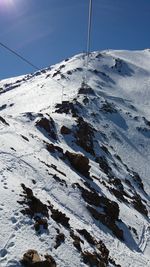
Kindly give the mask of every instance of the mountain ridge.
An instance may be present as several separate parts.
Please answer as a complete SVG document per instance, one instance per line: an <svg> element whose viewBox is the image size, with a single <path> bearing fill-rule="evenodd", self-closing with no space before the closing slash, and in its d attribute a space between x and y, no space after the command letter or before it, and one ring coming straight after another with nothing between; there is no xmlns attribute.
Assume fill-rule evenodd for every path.
<svg viewBox="0 0 150 267"><path fill-rule="evenodd" d="M1 200L0 207L2 232L0 252L0 265L5 266L20 266L19 262L28 249L35 250L44 255L47 253L52 256L58 266L118 266L125 267L132 266L141 267L150 265L148 256L150 247L149 230L149 196L150 186L149 177L150 169L149 165L150 155L150 115L149 106L150 100L149 79L150 75L149 50L135 52L107 50L100 52L94 52L90 54L88 68L86 70L86 58L84 54L77 55L60 63L32 74L0 81L0 92L1 180ZM84 81L85 73L88 78Z"/></svg>

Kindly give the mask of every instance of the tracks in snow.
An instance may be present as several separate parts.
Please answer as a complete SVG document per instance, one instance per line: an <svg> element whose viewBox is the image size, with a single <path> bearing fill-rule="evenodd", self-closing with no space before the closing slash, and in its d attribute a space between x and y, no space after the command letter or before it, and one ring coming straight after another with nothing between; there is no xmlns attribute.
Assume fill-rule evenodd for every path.
<svg viewBox="0 0 150 267"><path fill-rule="evenodd" d="M148 240L150 236L150 225L145 226L144 224L143 228L140 240L138 245L141 251L144 253L148 242Z"/></svg>

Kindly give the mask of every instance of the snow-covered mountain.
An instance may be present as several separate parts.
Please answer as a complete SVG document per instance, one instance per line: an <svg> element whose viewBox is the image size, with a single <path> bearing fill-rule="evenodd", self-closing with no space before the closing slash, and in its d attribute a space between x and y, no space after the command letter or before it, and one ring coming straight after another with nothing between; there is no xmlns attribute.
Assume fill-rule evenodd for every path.
<svg viewBox="0 0 150 267"><path fill-rule="evenodd" d="M86 67L86 57L82 54L73 57L51 67L29 75L12 78L0 81L0 229L0 267L6 267L32 266L36 267L45 266L73 267L86 266L111 267L115 266L128 267L143 267L150 266L150 238L149 211L150 203L149 199L150 187L150 49L142 51L118 51L110 50L91 53L87 71Z"/></svg>

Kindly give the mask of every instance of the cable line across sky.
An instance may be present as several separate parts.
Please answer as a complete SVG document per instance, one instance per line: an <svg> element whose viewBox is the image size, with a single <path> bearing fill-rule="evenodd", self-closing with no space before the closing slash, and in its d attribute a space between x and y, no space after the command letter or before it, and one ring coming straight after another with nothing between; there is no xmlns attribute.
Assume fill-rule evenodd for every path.
<svg viewBox="0 0 150 267"><path fill-rule="evenodd" d="M0 46L4 48L19 58L23 61L25 62L33 68L37 70L40 70L40 68L36 66L28 60L22 56L12 49L7 46L1 42L0 41Z"/></svg>
<svg viewBox="0 0 150 267"><path fill-rule="evenodd" d="M85 83L86 85L87 81L87 72L89 63L89 59L91 43L91 37L92 19L92 13L93 1L91 0L89 0L89 9L88 13L87 30L87 41L86 45L85 62L85 73L83 77L83 84ZM8 51L17 57L21 60L23 61L35 70L38 71L40 71L40 68L34 64L26 58L21 55L17 52L8 46L1 42L0 41L0 46ZM62 100L63 102L63 97L64 85L60 82L56 80L51 77L50 78L62 87Z"/></svg>

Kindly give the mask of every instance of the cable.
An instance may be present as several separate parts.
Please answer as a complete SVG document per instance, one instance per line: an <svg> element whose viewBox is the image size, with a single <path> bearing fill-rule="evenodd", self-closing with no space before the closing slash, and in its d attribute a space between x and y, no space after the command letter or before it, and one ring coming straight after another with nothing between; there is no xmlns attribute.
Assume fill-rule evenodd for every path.
<svg viewBox="0 0 150 267"><path fill-rule="evenodd" d="M90 49L91 37L91 33L92 19L92 0L89 0L89 12L88 27L88 31L87 46L87 54L89 57Z"/></svg>
<svg viewBox="0 0 150 267"><path fill-rule="evenodd" d="M29 65L33 67L34 69L39 70L41 69L39 68L26 59L16 52L7 46L0 42L0 46L1 46L6 49L10 52L12 53L25 62Z"/></svg>
<svg viewBox="0 0 150 267"><path fill-rule="evenodd" d="M83 77L82 86L86 85L87 83L87 74L89 62L90 47L91 41L91 37L92 21L92 0L89 0L89 7L88 22L87 41L87 49L85 55L85 59L84 63L85 67L85 71Z"/></svg>
<svg viewBox="0 0 150 267"><path fill-rule="evenodd" d="M30 61L26 59L16 52L7 46L0 42L0 46L1 46L6 49L10 52L12 53L25 62L29 65L33 67L35 69L39 71L41 69L30 62ZM51 77L49 78L54 81L62 87L62 92L61 101L63 101L63 95L64 85L63 85L59 82Z"/></svg>

